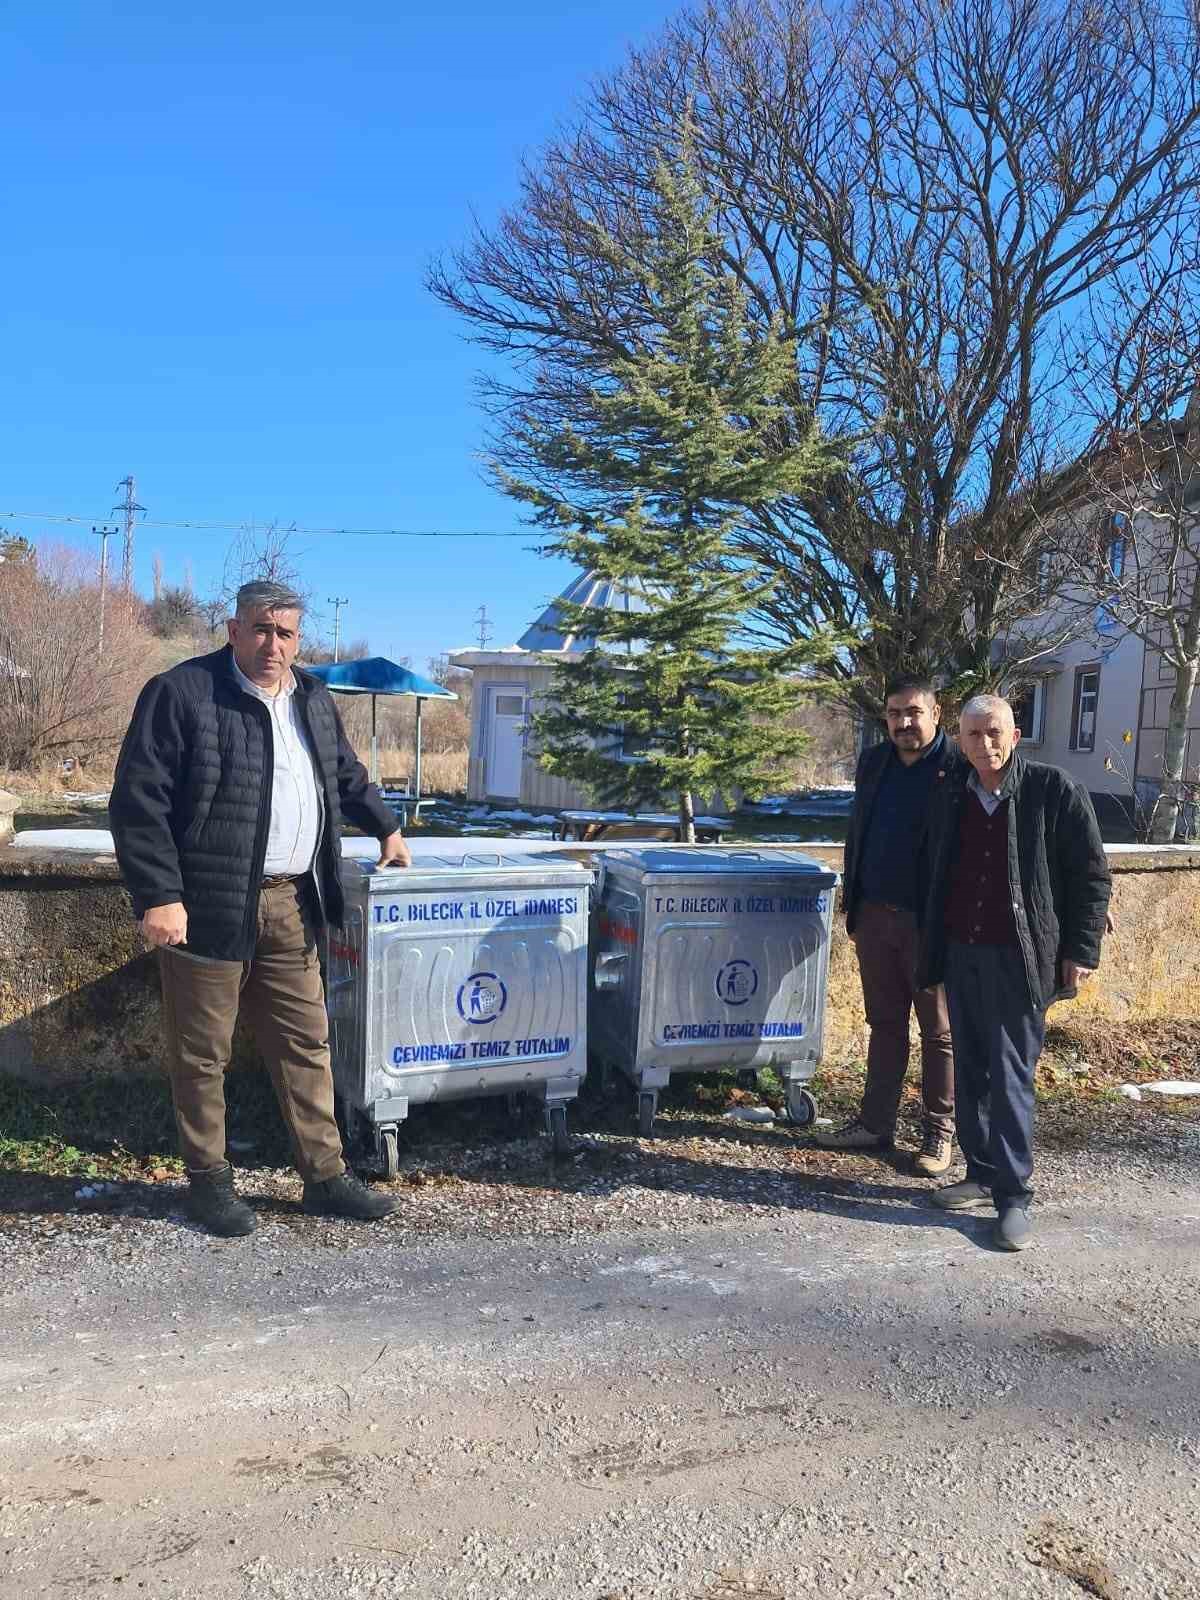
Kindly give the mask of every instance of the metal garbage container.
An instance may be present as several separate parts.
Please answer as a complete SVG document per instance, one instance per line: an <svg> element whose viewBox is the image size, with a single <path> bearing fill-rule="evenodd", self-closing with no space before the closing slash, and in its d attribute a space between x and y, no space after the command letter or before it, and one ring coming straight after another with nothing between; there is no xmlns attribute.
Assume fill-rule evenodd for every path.
<svg viewBox="0 0 1200 1600"><path fill-rule="evenodd" d="M788 1114L797 1125L813 1121L817 1105L806 1085L821 1058L833 903L839 875L797 852L717 847L691 849L648 847L606 852L593 918L589 1027L590 1045L598 1060L623 1070L637 1087L639 1132L652 1133L659 1092L675 1073L735 1068L750 1082L759 1068L774 1067L784 1081Z"/></svg>
<svg viewBox="0 0 1200 1600"><path fill-rule="evenodd" d="M576 1097L586 1072L587 942L591 869L567 858L506 848L495 851L421 853L409 869L384 869L348 858L342 865L347 924L326 937L326 980L334 1083L352 1139L371 1145L380 1171L394 1177L398 1162L398 1129L411 1105L498 1093L531 1095L542 1103L556 1151L567 1149L566 1104Z"/></svg>

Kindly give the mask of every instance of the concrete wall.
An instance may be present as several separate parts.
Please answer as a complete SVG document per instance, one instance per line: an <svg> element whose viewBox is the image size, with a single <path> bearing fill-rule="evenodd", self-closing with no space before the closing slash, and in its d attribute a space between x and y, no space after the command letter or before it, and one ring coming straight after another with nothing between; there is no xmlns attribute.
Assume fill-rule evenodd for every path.
<svg viewBox="0 0 1200 1600"><path fill-rule="evenodd" d="M0 846L0 1073L51 1086L112 1073L136 1075L161 1071L158 976L155 958L143 946L111 854L92 857L75 852L44 852ZM250 1041L239 1036L234 1056L239 1063L250 1060Z"/></svg>
<svg viewBox="0 0 1200 1600"><path fill-rule="evenodd" d="M49 1086L114 1072L137 1074L159 1070L160 1048L157 974L153 958L143 951L111 856L42 852L0 847L0 1072ZM1200 851L1177 846L1166 850L1115 847L1109 852L1115 878L1114 911L1119 928L1107 944L1102 972L1079 1001L1056 1009L1055 1022L1068 1023L1073 1018L1111 1021L1200 1016ZM862 1059L866 1040L855 958L838 920L832 952L827 1034L829 1057ZM841 846L809 846L805 852L841 870ZM249 1060L250 1046L243 1038L238 1045L238 1061Z"/></svg>

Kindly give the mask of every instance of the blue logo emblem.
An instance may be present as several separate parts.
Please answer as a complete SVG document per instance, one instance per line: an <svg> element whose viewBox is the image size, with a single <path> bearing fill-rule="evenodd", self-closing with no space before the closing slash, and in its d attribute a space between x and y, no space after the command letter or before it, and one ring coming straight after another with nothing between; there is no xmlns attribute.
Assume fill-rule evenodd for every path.
<svg viewBox="0 0 1200 1600"><path fill-rule="evenodd" d="M485 1024L493 1022L504 1012L507 1001L507 988L496 974L491 972L476 972L471 974L458 989L456 1002L458 1011L463 1020L472 1024Z"/></svg>
<svg viewBox="0 0 1200 1600"><path fill-rule="evenodd" d="M756 994L759 980L757 970L749 960L737 959L725 963L718 971L715 984L717 997L728 1005L737 1006L744 1005Z"/></svg>

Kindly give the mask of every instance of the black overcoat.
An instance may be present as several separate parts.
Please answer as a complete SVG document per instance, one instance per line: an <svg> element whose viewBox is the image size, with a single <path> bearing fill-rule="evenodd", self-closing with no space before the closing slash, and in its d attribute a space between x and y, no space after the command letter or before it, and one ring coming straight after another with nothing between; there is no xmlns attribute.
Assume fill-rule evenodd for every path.
<svg viewBox="0 0 1200 1600"><path fill-rule="evenodd" d="M1033 1009L1044 1009L1060 986L1059 965L1067 959L1093 970L1098 966L1111 890L1111 878L1093 806L1086 790L1060 768L1026 760L1015 751L999 793L1009 798L1007 848L1009 891ZM972 769L965 761L936 788L924 841L921 871L926 887L921 913L917 981L923 988L943 980L946 939L944 920L949 873L958 851L961 811L968 798L967 784Z"/></svg>

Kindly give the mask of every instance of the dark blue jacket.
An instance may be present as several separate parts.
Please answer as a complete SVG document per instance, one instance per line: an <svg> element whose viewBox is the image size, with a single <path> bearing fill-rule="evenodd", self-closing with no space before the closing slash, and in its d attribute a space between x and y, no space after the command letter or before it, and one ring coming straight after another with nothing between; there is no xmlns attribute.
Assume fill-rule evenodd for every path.
<svg viewBox="0 0 1200 1600"><path fill-rule="evenodd" d="M843 908L849 933L853 933L861 900L861 864L864 840L883 778L893 754L893 747L889 739L863 749L858 762L855 780L855 797L849 821L844 856L843 879ZM939 753L930 757L936 764L935 789L945 782L948 775L963 769L969 773L969 765L956 746L944 739ZM921 847L922 837L919 833L912 841L914 856Z"/></svg>
<svg viewBox="0 0 1200 1600"><path fill-rule="evenodd" d="M272 737L268 708L241 688L234 675L229 647L192 659L149 680L140 695L120 753L109 811L118 861L138 918L152 907L182 901L188 915L187 948L195 954L226 960L250 960L256 943L258 889L266 853L273 778ZM340 926L345 909L339 873L342 816L381 840L399 825L348 744L329 690L317 679L294 667L297 709L309 740L325 802L325 822L314 868L322 918Z"/></svg>

